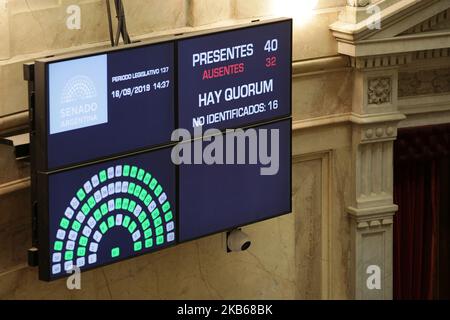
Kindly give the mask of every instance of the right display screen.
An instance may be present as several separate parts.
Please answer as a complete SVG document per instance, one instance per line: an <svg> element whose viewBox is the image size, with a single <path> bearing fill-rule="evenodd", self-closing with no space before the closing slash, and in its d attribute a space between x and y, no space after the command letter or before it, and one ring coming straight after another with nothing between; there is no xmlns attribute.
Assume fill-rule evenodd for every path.
<svg viewBox="0 0 450 320"><path fill-rule="evenodd" d="M289 116L291 111L291 20L271 24L231 31L184 40L178 43L179 109L179 127L193 131L201 126L204 131L211 128L221 129L236 128Z"/></svg>
<svg viewBox="0 0 450 320"><path fill-rule="evenodd" d="M261 141L261 135L267 133L269 144L267 154L270 158L270 164L265 165L237 164L238 151L236 139L234 148L224 147L229 151L234 149L234 160L236 164L196 165L181 165L179 175L180 182L179 193L179 238L180 242L191 240L233 228L268 219L291 212L291 120L289 119L246 130L246 136L250 138L249 130L255 130L256 137ZM271 175L262 175L262 168L271 169ZM272 140L274 133L278 131L279 139ZM206 148L209 142L203 142L203 148ZM250 139L246 139L247 148ZM226 159L227 151L223 150ZM260 157L262 151L258 150ZM249 158L248 154L244 157Z"/></svg>
<svg viewBox="0 0 450 320"><path fill-rule="evenodd" d="M46 58L35 62L35 106L30 105L32 165L33 241L37 248L41 280L49 281L68 276L75 266L84 271L160 250L185 242L283 215L291 212L292 124L291 114L292 94L292 19L279 19L227 30L223 29L208 34L166 37L155 43L137 43L132 46L72 56Z"/></svg>

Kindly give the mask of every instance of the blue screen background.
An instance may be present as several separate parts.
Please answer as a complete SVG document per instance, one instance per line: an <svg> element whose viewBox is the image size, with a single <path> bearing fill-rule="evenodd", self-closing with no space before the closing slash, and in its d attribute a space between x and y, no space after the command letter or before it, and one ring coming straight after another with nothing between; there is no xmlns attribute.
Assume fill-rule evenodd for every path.
<svg viewBox="0 0 450 320"><path fill-rule="evenodd" d="M280 147L279 170L277 174L272 176L260 176L261 165L181 165L180 169L179 214L179 228L180 242L187 241L211 234L273 217L291 211L291 145L290 141L291 127L291 120L286 120L272 124L258 127L262 129L280 129Z"/></svg>
<svg viewBox="0 0 450 320"><path fill-rule="evenodd" d="M265 112L211 125L204 125L203 130L214 128L222 130L241 127L258 122L262 122L291 115L291 59L285 59L291 56L291 25L288 21L278 23L194 38L179 42L178 66L179 70L179 127L193 131L193 125L192 118L264 102L266 106ZM216 90L229 88L270 79L274 79L274 91L263 95L244 98L229 102L222 100L220 104L199 107L199 94ZM206 65L193 67L193 54L202 52L247 44L254 43L254 52L252 56L233 60ZM245 72L214 79L202 80L204 70L242 62L245 63ZM268 52L264 50L267 40L278 39L278 50L274 52ZM274 56L277 58L277 66L272 68L266 68L266 58ZM274 100L278 100L278 109L270 111L267 103Z"/></svg>
<svg viewBox="0 0 450 320"><path fill-rule="evenodd" d="M163 44L114 52L107 55L107 70L100 65L86 71L87 74L96 73L96 77L92 77L96 87L101 88L107 84L108 92L101 90L98 95L107 93L107 123L48 135L48 166L49 170L141 149L147 148L169 142L175 124L174 111L173 84L174 78L173 43ZM83 69L77 68L81 63L93 61L91 57L57 63L57 72L51 64L49 68L49 81L50 85L61 79L61 74L63 71L66 79L76 75L83 75ZM170 87L162 90L154 90L136 95L114 99L111 94L115 89L150 84L164 80L170 80ZM111 77L167 66L170 68L169 73L112 84ZM58 96L57 90L58 86L50 90L50 98L54 95ZM49 114L53 113L52 99L50 99Z"/></svg>

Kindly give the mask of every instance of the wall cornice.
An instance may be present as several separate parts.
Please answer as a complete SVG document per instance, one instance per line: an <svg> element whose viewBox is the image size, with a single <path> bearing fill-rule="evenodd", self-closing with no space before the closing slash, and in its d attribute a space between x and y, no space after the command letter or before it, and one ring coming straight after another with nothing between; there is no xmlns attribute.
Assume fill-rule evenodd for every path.
<svg viewBox="0 0 450 320"><path fill-rule="evenodd" d="M31 181L29 177L22 179L13 181L5 184L1 184L0 187L0 198L3 196L29 188L31 185Z"/></svg>
<svg viewBox="0 0 450 320"><path fill-rule="evenodd" d="M308 119L301 120L297 120L293 122L293 131L298 131L313 128L325 126L344 124L352 124L364 126L365 125L370 125L383 123L398 122L406 119L406 116L401 113L389 113L383 114L365 115L361 115L351 112L350 113L338 114Z"/></svg>
<svg viewBox="0 0 450 320"><path fill-rule="evenodd" d="M28 129L28 125L29 115L28 111L23 111L25 112L21 112L6 116L0 117L0 136L4 136L10 133L20 131L27 131Z"/></svg>
<svg viewBox="0 0 450 320"><path fill-rule="evenodd" d="M297 131L311 128L348 123L359 124L359 125L384 122L398 121L405 120L405 115L398 113L381 115L367 116L363 117L355 113L345 113L341 114L337 114L293 121L293 131ZM22 130L28 130L28 112L26 111L14 115L2 117L0 119L0 136L7 134L10 132L14 132Z"/></svg>
<svg viewBox="0 0 450 320"><path fill-rule="evenodd" d="M337 56L323 57L312 59L298 61L294 61L292 66L294 78L299 76L312 75L325 72L332 72L338 70L346 69L351 67L351 61L349 57L342 55L335 55Z"/></svg>
<svg viewBox="0 0 450 320"><path fill-rule="evenodd" d="M323 57L315 59L310 59L302 61L295 61L292 66L293 74L293 78L304 76L336 71L350 68L351 62L349 58L341 55L336 55L338 56ZM7 134L11 132L22 131L28 130L28 110L13 114L0 117L0 136ZM30 61L30 57L22 62ZM337 118L342 117L342 115L336 115ZM320 119L319 121L315 123L320 123Z"/></svg>

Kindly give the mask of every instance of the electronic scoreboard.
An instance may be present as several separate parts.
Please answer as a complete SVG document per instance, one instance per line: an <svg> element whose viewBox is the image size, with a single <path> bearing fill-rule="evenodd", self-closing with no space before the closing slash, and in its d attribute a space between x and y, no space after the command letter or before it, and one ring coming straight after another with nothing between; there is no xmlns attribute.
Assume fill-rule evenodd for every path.
<svg viewBox="0 0 450 320"><path fill-rule="evenodd" d="M44 67L47 84L47 98L48 133L46 141L47 156L46 167L51 170L118 154L147 148L168 143L175 126L174 103L174 43L165 43L72 59L47 63Z"/></svg>
<svg viewBox="0 0 450 320"><path fill-rule="evenodd" d="M211 128L226 129L245 126L270 120L289 116L291 112L291 78L286 76L291 74L291 24L287 22L204 36L183 40L178 43L178 68L179 126L183 128L194 128L200 126L205 130Z"/></svg>
<svg viewBox="0 0 450 320"><path fill-rule="evenodd" d="M169 37L157 41L135 44L117 49L36 60L30 87L33 225L33 241L38 250L39 278L48 281L68 276L75 266L84 271L209 235L282 215L291 212L291 111L292 19L276 19L208 32ZM266 148L267 155L276 153L276 169L271 175L262 175L263 164L254 163L174 164L173 151L177 143L172 136L176 129L183 129L192 134L190 140L183 143L194 148L197 138L209 129L215 129L213 138L199 142L202 148L211 147L212 140L225 139L230 129L240 129L244 135L256 132L255 138L275 128L279 139L276 143L269 139ZM237 147L224 148L220 153L229 158L227 153L238 153Z"/></svg>

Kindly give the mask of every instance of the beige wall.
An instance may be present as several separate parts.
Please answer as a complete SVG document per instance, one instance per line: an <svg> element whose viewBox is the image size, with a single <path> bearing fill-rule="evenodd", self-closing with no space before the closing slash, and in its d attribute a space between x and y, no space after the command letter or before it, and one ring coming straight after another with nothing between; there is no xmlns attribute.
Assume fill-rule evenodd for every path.
<svg viewBox="0 0 450 320"><path fill-rule="evenodd" d="M293 202L294 210L293 214L244 228L254 242L248 253L226 254L224 247L224 236L220 234L163 251L85 273L83 277L83 290L76 292L67 291L64 280L48 283L38 282L36 269L26 267L26 249L30 245L28 201L29 189L12 192L0 191L0 299L27 298L137 298L287 299L351 298L353 293L350 273L350 232L349 221L345 212L345 202L350 193L351 125L346 123L317 127L311 118L320 120L331 115L347 115L352 109L352 70L340 63L329 72L305 72L302 61L337 55L337 45L329 30L329 25L336 20L345 0L321 0L315 17L308 20L296 22L294 40L294 60L298 61L293 81L294 119L296 123L294 134ZM22 63L51 53L83 47L104 45L108 39L104 1L94 0L73 1L57 0L10 0L8 11L10 33L0 32L0 43L9 36L9 49L0 49L0 58L7 56L0 64L0 117L26 110L26 83L22 81ZM247 19L271 14L269 0L138 0L124 0L130 33L135 38L215 26L219 24L234 24L236 19ZM28 167L13 159L11 148L0 146L0 183L4 190L10 190L10 184L27 176ZM82 31L70 31L65 28L66 6L78 2L82 9Z"/></svg>

